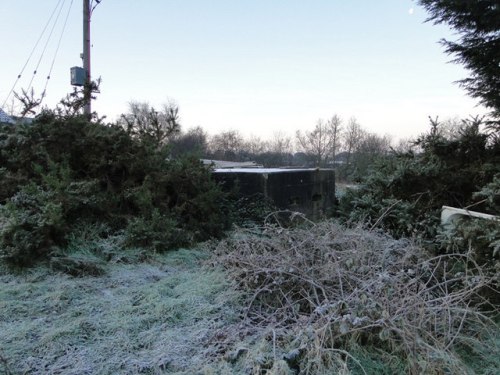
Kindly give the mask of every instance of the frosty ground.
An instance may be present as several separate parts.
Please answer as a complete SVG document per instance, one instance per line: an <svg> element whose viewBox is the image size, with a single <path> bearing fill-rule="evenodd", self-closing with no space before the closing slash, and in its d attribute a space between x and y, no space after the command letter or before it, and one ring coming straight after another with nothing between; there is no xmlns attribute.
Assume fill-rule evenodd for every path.
<svg viewBox="0 0 500 375"><path fill-rule="evenodd" d="M87 235L75 240L65 256L27 270L17 271L0 267L0 374L265 374L269 375L318 374L401 374L440 373L493 375L500 366L500 333L497 314L478 300L496 284L468 255L458 254L431 255L414 240L392 238L386 234L357 227L347 228L331 220L287 229L276 225L234 230L225 240L208 242L193 249L182 249L161 254L140 249L122 250L120 236L93 240Z"/></svg>
<svg viewBox="0 0 500 375"><path fill-rule="evenodd" d="M237 295L230 286L223 273L215 269L200 268L199 262L207 254L192 250L181 250L161 256L153 256L145 263L127 264L118 263L106 265L106 275L97 277L73 277L62 274L55 274L43 266L17 275L7 273L0 276L0 352L3 362L0 366L0 373L13 374L131 374L179 373L201 367L212 354L213 347L208 344L219 329L235 320L237 315L235 304Z"/></svg>

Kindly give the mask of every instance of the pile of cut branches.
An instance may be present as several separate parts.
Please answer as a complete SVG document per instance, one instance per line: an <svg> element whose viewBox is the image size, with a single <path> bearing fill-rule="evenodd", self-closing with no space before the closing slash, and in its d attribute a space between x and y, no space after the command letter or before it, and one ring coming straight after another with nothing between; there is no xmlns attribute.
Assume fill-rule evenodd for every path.
<svg viewBox="0 0 500 375"><path fill-rule="evenodd" d="M237 360L253 371L271 370L285 361L290 370L300 374L337 373L374 373L376 364L384 368L376 373L469 373L474 361L482 363L482 374L499 366L499 331L491 316L486 313L478 294L480 290L495 285L474 260L463 254L451 254L432 256L410 240L395 240L387 235L358 228L349 229L332 222L323 222L303 228L290 229L269 225L258 231L240 230L227 239L214 245L219 264L223 264L247 297L243 326L259 329L270 350L267 359L246 351Z"/></svg>

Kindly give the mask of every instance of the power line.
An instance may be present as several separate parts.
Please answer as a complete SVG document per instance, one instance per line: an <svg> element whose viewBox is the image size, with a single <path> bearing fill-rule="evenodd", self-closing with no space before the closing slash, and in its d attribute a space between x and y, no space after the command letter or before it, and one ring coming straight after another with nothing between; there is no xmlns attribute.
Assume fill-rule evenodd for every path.
<svg viewBox="0 0 500 375"><path fill-rule="evenodd" d="M47 32L49 25L51 25L50 32L49 32L44 45L37 62L28 86L26 91L30 90L36 77L42 61L46 52L64 8L67 3L66 0L58 0L58 1L43 29L29 55L29 56L2 105L3 108L14 91L17 85L22 77L24 72L36 51L40 43L45 36ZM62 41L74 0L71 0L57 44L46 79L40 102L45 98L48 85ZM101 2L103 0L84 0L88 5L88 18L90 22L90 16L95 9Z"/></svg>
<svg viewBox="0 0 500 375"><path fill-rule="evenodd" d="M2 105L2 109L4 107L9 98L12 94L15 88L31 59L38 45L46 31L52 19L62 0L59 0L52 12L42 31L30 53L21 71L18 75L17 78L14 83L5 100Z"/></svg>
<svg viewBox="0 0 500 375"><path fill-rule="evenodd" d="M91 9L90 14L92 14L95 8L100 4L102 0L95 0L95 6L94 4L94 0L92 0L90 5Z"/></svg>
<svg viewBox="0 0 500 375"><path fill-rule="evenodd" d="M74 0L71 0L66 16L63 26L54 55L52 61L48 75L46 81L44 89L42 93L42 102L46 94L46 90L48 85L55 62L60 46L67 24L67 23Z"/></svg>
<svg viewBox="0 0 500 375"><path fill-rule="evenodd" d="M33 82L36 75L41 62L51 38L56 25L58 20L60 16L66 0L63 0L63 3L62 3L56 18L53 24L50 32L43 49L41 53L37 64L33 73L33 75L31 79L27 89L25 90L28 91L31 87Z"/></svg>

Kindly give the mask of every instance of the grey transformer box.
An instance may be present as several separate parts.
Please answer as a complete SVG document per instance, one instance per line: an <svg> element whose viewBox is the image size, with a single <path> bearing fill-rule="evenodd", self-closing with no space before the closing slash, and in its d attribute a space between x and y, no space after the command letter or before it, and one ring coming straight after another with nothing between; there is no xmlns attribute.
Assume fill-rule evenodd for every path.
<svg viewBox="0 0 500 375"><path fill-rule="evenodd" d="M75 66L75 67L70 68L71 76L71 85L76 86L84 86L86 81L86 71L84 68Z"/></svg>

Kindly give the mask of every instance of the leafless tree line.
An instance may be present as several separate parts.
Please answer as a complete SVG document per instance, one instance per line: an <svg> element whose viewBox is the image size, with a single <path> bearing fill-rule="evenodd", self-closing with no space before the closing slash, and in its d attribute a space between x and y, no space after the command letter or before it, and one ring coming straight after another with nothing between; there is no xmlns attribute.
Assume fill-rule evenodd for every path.
<svg viewBox="0 0 500 375"><path fill-rule="evenodd" d="M206 145L208 153L215 158L234 160L243 160L250 158L262 161L269 166L275 166L295 164L306 165L312 167L345 167L355 164L364 168L377 156L384 156L390 152L392 140L390 136L386 135L382 136L366 131L354 117L345 122L339 115L334 115L327 120L319 119L312 129L303 131L298 130L293 137L282 132L276 132L270 140L264 140L256 136L246 139L236 130L225 131L210 137L207 134ZM397 147L403 150L405 142L401 142Z"/></svg>
<svg viewBox="0 0 500 375"><path fill-rule="evenodd" d="M185 131L181 129L178 106L174 103L166 103L159 111L146 103L132 102L129 106L129 112L121 116L120 124L135 135L153 140L159 145L169 145L172 156L178 156L184 154L195 154L200 157L232 161L255 161L267 167L290 166L363 168L373 161L374 157L386 155L391 149L392 138L386 134L382 136L369 132L362 127L355 117L345 120L336 114L327 119L319 119L313 128L308 130L299 130L292 136L281 131L275 132L270 139L264 139L258 136L245 137L237 130L227 130L210 136L202 127L196 127ZM403 149L404 145L400 143L396 148Z"/></svg>

